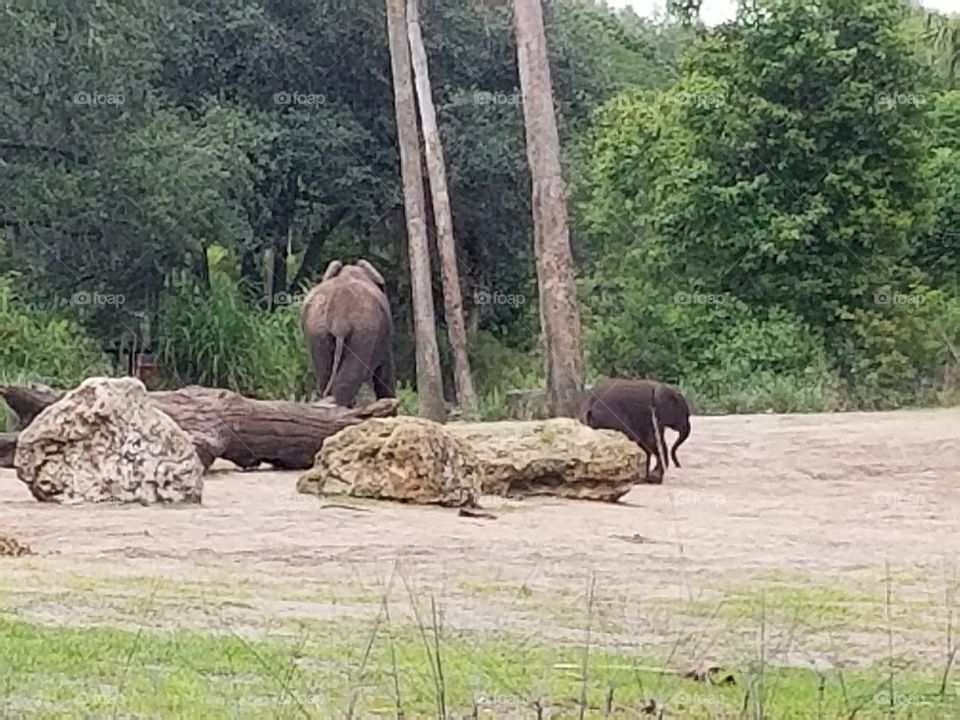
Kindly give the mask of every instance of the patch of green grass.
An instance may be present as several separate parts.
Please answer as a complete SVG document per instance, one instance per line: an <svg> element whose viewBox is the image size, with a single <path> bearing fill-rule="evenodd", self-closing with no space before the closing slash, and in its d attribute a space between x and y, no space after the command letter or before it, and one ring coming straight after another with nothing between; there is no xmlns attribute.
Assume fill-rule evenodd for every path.
<svg viewBox="0 0 960 720"><path fill-rule="evenodd" d="M604 717L607 701L612 692L613 717L636 717L652 697L674 717L695 718L738 716L747 688L758 698L759 671L733 671L738 684L728 687L709 686L658 672L654 662L594 645L585 656L583 646L528 641L510 636L441 630L436 641L430 620L427 628L379 624L309 622L297 636L249 640L238 635L175 631L166 633L33 625L19 620L0 619L0 687L6 711L23 718L55 718L103 715L196 718L272 718L286 712L292 716L325 718L344 715L355 698L354 717L396 717L398 705L408 718L435 717L440 695L450 716L470 713L475 703L493 713L487 717L535 716L532 705L538 698L559 717L576 716L582 691L587 699L586 717ZM763 675L765 717L808 718L848 716L860 704L859 718L943 718L960 716L956 684L950 684L944 698L939 698L939 674L897 676L892 713L884 695L885 675L881 670L819 675L811 671L765 667Z"/></svg>
<svg viewBox="0 0 960 720"><path fill-rule="evenodd" d="M88 592L120 591L148 591L159 596L173 596L180 599L201 599L209 596L226 597L233 599L248 599L254 596L256 589L249 581L241 580L231 583L227 583L208 581L196 582L157 576L113 576L103 577L79 575L73 575L68 578L68 585L71 589Z"/></svg>
<svg viewBox="0 0 960 720"><path fill-rule="evenodd" d="M678 611L695 616L716 616L722 619L759 621L762 616L773 622L793 619L808 624L823 626L841 626L849 630L861 629L878 630L886 627L888 610L891 624L898 628L929 629L936 626L931 621L940 606L930 597L905 597L898 593L892 593L889 609L883 587L876 587L873 592L849 589L813 582L798 575L784 575L785 581L723 587L711 598L684 603Z"/></svg>

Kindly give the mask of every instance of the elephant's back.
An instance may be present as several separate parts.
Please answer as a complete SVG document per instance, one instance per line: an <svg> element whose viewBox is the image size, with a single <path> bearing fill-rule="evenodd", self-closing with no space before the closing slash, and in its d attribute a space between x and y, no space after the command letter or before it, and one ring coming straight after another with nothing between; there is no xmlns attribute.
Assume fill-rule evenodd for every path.
<svg viewBox="0 0 960 720"><path fill-rule="evenodd" d="M641 380L614 379L599 382L591 389L588 404L589 412L602 423L618 427L624 424L632 426L646 418L654 402L654 389L649 382Z"/></svg>
<svg viewBox="0 0 960 720"><path fill-rule="evenodd" d="M306 296L301 314L301 323L305 328L333 330L335 325L339 335L346 330L346 326L366 326L378 322L391 322L389 303L384 294L368 283L347 278L334 278L313 288Z"/></svg>
<svg viewBox="0 0 960 720"><path fill-rule="evenodd" d="M597 382L591 390L591 397L594 401L602 399L631 403L642 402L649 402L653 399L654 383L646 380L616 379L610 379Z"/></svg>

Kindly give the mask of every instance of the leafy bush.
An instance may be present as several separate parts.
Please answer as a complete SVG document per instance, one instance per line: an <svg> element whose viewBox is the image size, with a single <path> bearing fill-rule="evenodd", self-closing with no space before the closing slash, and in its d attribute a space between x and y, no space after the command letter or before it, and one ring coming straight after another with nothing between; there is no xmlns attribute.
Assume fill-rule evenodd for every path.
<svg viewBox="0 0 960 720"><path fill-rule="evenodd" d="M903 9L896 3L782 0L748 22L738 22L692 45L683 58L677 83L667 90L623 92L598 110L584 139L586 163L579 213L583 220L585 254L593 265L584 296L591 326L588 342L593 367L608 374L656 377L685 385L707 405L723 408L885 407L928 400L957 359L933 329L949 299L924 289L923 284L949 287L955 283L955 167L960 145L956 115L960 95L942 94L928 111L913 103L881 103L890 87L920 86L922 74L901 25ZM923 305L885 305L874 297L882 290L929 298ZM851 128L863 128L853 150L847 140ZM701 293L709 299L677 301Z"/></svg>
<svg viewBox="0 0 960 720"><path fill-rule="evenodd" d="M479 330L469 341L468 353L476 391L481 396L510 389L529 389L543 386L542 367L539 352L531 352L509 346L495 335L485 330Z"/></svg>
<svg viewBox="0 0 960 720"><path fill-rule="evenodd" d="M98 345L79 324L57 313L55 308L22 302L4 279L0 279L0 382L39 382L63 388L73 387L90 375L110 374L110 364Z"/></svg>
<svg viewBox="0 0 960 720"><path fill-rule="evenodd" d="M874 309L854 311L844 316L850 323L856 340L851 345L850 353L854 359L850 366L853 391L860 406L874 409L891 408L946 399L942 392L949 394L951 370L960 364L957 348L960 343L960 300L943 292L914 284L906 293L884 287L877 293L884 301L877 302Z"/></svg>
<svg viewBox="0 0 960 720"><path fill-rule="evenodd" d="M54 309L21 302L7 282L0 277L0 383L21 383L40 382L54 387L67 388L74 387L89 376L110 374L110 364L94 340L75 322L59 315ZM0 430L9 429L14 422L5 404L0 403Z"/></svg>
<svg viewBox="0 0 960 720"><path fill-rule="evenodd" d="M604 279L602 272L584 282L584 301L588 319L587 346L591 370L602 376L647 377L678 384L685 389L700 412L805 411L841 407L838 377L829 364L822 337L793 313L781 307L752 308L733 296L704 294L695 288L675 292L643 278L643 270L632 271L621 260L612 279Z"/></svg>

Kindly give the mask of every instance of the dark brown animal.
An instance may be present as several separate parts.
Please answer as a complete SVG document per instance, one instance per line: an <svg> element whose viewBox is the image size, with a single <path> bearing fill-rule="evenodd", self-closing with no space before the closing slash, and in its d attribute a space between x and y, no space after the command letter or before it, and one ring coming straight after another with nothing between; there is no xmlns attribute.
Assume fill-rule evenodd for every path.
<svg viewBox="0 0 960 720"><path fill-rule="evenodd" d="M657 382L654 391L654 405L659 426L661 445L665 448L664 430L669 428L677 432L678 436L671 449L670 453L676 467L681 467L675 451L690 436L690 410L686 400L677 387L664 383ZM669 467L669 459L666 466Z"/></svg>
<svg viewBox="0 0 960 720"><path fill-rule="evenodd" d="M337 405L351 407L361 386L366 382L370 382L378 399L395 396L392 349L393 327L390 306L385 293L383 276L367 261L362 259L352 265L344 265L339 261L330 262L321 282L308 293L301 309L301 327L310 353L318 396L322 399L333 399Z"/></svg>
<svg viewBox="0 0 960 720"><path fill-rule="evenodd" d="M596 429L610 429L622 432L643 449L647 457L644 482L661 483L664 471L669 465L669 455L672 454L675 465L681 467L676 455L677 448L690 434L689 409L685 400L676 387L650 380L609 379L596 384L588 393L581 411L581 421ZM665 426L678 431L679 437L668 455L664 434ZM650 457L658 461L651 474Z"/></svg>

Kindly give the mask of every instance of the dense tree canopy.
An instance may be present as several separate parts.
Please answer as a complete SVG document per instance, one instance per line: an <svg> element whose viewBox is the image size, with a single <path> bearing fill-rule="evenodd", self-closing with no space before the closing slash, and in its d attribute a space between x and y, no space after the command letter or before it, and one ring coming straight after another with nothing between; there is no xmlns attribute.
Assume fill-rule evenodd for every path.
<svg viewBox="0 0 960 720"><path fill-rule="evenodd" d="M236 263L250 298L262 306L311 284L331 258L369 254L389 278L401 317L407 316L398 164L382 1L377 0L288 2L219 0L207 3L124 0L109 5L76 3L3 3L7 21L0 30L0 57L10 70L0 82L0 184L4 189L0 219L7 232L5 264L16 266L34 298L52 300L70 298L77 290L122 294L130 311L156 306L161 289L187 277L209 287L206 249L223 246ZM444 0L426 5L424 20L433 81L446 146L467 297L477 288L534 297L531 286L529 195L510 16L507 7ZM663 80L654 31L641 23L623 24L611 11L591 3L559 3L548 14L563 135L571 139L597 105L624 88ZM529 336L530 306L484 306L483 326ZM116 330L117 312L91 317L106 336Z"/></svg>
<svg viewBox="0 0 960 720"><path fill-rule="evenodd" d="M731 408L901 404L944 388L956 361L960 123L955 22L898 0L761 0L744 2L736 20L711 30L694 22L699 3L671 3L678 20L649 21L591 0L554 0L544 7L564 165L572 184L571 229L581 277L591 373L647 375L681 383L705 403ZM108 342L147 310L172 382L198 381L286 395L303 391L307 365L296 330L294 300L334 258L370 257L384 273L395 308L400 378L413 378L409 279L384 7L382 0L232 0L93 3L0 0L6 20L0 27L0 285L10 307L31 302L23 328L40 326L53 313L80 323L99 343ZM438 0L422 4L424 35L446 159L474 364L480 390L536 382L537 322L528 173L509 3ZM123 303L77 301L78 293L123 296ZM437 321L443 321L437 276Z"/></svg>
<svg viewBox="0 0 960 720"><path fill-rule="evenodd" d="M790 352L794 342L815 346L852 393L913 392L944 359L944 344L927 338L928 285L948 274L950 192L934 190L956 163L947 146L930 155L931 143L949 146L950 124L956 117L949 95L933 99L929 79L904 28L906 13L899 0L784 0L756 4L685 53L675 85L658 92L637 91L620 95L599 111L590 142L589 197L583 208L596 244L598 297L596 323L598 363L609 370L659 372L681 380L690 364L705 382L726 364L719 376L728 379L743 372L744 355L777 375L791 369L791 359L810 359ZM749 327L757 324L770 335L769 357L749 345ZM642 305L645 321L638 324L615 307L626 296ZM673 363L649 349L667 344ZM902 293L917 300L905 308L897 303ZM727 337L731 322L748 326ZM700 367L706 351L713 371ZM710 348L729 347L719 359ZM629 348L645 350L633 360Z"/></svg>

